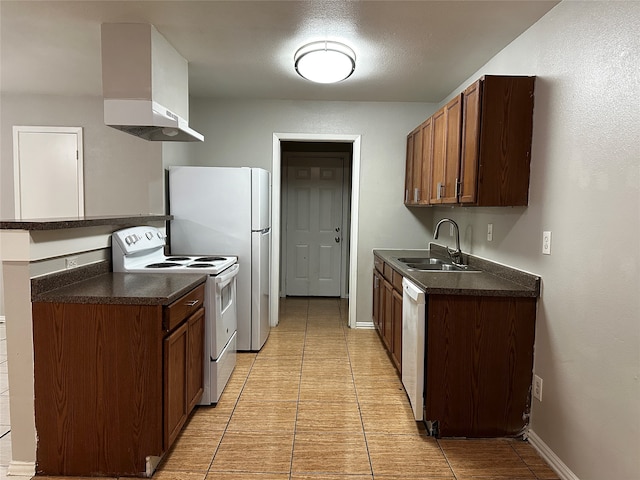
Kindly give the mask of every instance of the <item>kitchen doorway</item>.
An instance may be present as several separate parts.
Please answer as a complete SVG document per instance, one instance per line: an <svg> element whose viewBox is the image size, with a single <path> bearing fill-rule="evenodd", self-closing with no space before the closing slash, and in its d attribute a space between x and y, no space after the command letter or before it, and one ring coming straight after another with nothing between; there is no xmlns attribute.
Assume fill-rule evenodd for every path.
<svg viewBox="0 0 640 480"><path fill-rule="evenodd" d="M281 296L319 296L348 298L348 266L349 224L350 216L352 143L316 142L282 142L281 209L282 226L280 248Z"/></svg>
<svg viewBox="0 0 640 480"><path fill-rule="evenodd" d="M358 217L359 203L361 151L361 136L356 134L311 134L289 133L273 133L272 167L272 236L271 299L271 326L276 326L278 321L280 289L281 227L281 195L282 143L287 141L296 142L343 143L351 145L352 150L351 173L351 200L349 210L350 221L348 230L349 234L347 267L349 272L348 281L349 303L348 312L349 326L355 329L358 325L356 315L357 273Z"/></svg>

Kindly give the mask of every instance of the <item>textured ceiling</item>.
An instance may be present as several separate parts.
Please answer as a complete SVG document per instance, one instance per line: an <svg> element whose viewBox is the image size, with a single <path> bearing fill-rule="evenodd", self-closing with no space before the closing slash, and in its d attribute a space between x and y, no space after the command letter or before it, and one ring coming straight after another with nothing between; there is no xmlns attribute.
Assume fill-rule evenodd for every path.
<svg viewBox="0 0 640 480"><path fill-rule="evenodd" d="M438 102L559 2L555 1L325 1L110 1L2 1L0 5L0 87L3 92L75 95L101 95L100 24L110 22L152 23L189 62L191 96L236 99L264 99ZM356 71L348 80L334 85L315 85L298 76L293 69L293 54L302 44L321 39L337 40L350 45L357 55Z"/></svg>

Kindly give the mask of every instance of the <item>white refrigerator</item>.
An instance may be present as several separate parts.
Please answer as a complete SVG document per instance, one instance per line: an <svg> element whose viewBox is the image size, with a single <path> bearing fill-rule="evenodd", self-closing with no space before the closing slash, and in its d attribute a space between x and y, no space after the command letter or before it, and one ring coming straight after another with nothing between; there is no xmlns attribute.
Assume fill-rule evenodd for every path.
<svg viewBox="0 0 640 480"><path fill-rule="evenodd" d="M270 172L259 168L203 167L177 166L169 168L169 209L174 218L170 221L169 234L171 254L198 255L237 255L240 267L237 277L237 349L245 351L260 351L269 334L270 324L270 249L271 245L270 184Z"/></svg>

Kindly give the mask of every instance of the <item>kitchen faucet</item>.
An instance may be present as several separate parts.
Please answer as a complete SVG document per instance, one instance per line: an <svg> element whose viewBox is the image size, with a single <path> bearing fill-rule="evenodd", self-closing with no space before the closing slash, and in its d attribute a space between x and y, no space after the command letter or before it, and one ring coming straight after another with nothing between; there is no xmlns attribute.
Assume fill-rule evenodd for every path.
<svg viewBox="0 0 640 480"><path fill-rule="evenodd" d="M447 246L447 252L452 260L454 264L462 265L462 259L460 247L459 234L459 228L457 224L454 220L448 218L444 218L438 222L436 226L434 235L434 239L438 239L440 225L447 222L453 226L455 231L456 249L452 250Z"/></svg>

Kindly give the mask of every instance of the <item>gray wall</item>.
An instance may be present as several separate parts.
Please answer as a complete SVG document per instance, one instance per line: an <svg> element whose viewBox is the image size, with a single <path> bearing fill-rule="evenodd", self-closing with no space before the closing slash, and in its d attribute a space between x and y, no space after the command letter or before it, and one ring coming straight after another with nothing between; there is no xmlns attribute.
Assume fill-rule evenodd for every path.
<svg viewBox="0 0 640 480"><path fill-rule="evenodd" d="M89 216L149 213L164 213L162 155L162 143L150 142L131 136L104 125L102 97L74 97L35 95L14 95L3 93L1 101L2 113L0 121L0 217L4 219L14 219L13 125L51 126L83 126L85 214ZM0 316L4 315L4 302L0 294ZM2 276L0 271L0 291L2 291Z"/></svg>
<svg viewBox="0 0 640 480"><path fill-rule="evenodd" d="M535 373L543 378L543 403L533 399L532 429L581 480L626 479L638 478L640 467L640 240L640 103L638 99L640 56L640 2L563 2L489 62L452 94L483 74L537 74L529 208L435 209L433 222L447 215L457 220L463 233L463 250L538 274L543 278L542 297L538 305L535 353ZM552 255L542 256L542 231L552 230ZM486 242L487 223L493 223L494 242Z"/></svg>
<svg viewBox="0 0 640 480"><path fill-rule="evenodd" d="M431 209L412 211L403 206L406 134L434 112L436 105L419 103L379 103L264 101L217 101L202 99L192 99L190 125L205 136L205 143L188 145L186 151L176 152L179 147L165 146L165 166L170 166L172 159L183 162L185 154L189 156L189 163L206 166L251 166L272 170L273 133L362 135L361 157L358 258L357 280L356 309L358 322L371 322L372 291L371 287L373 262L372 249L377 248L425 248L430 237Z"/></svg>

